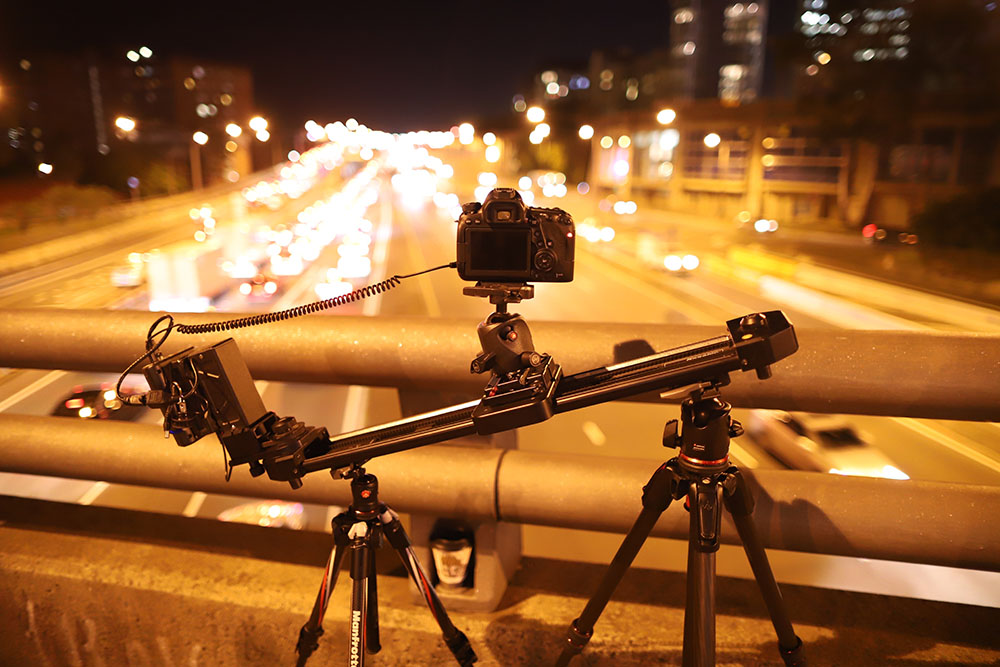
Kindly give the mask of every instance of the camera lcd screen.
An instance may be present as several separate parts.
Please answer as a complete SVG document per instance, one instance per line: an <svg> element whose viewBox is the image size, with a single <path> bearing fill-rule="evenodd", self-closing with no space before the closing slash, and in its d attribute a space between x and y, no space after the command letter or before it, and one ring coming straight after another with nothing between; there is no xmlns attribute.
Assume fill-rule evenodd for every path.
<svg viewBox="0 0 1000 667"><path fill-rule="evenodd" d="M469 230L469 268L474 271L519 272L527 272L530 267L531 252L530 239L530 229L526 227L519 229L487 229Z"/></svg>

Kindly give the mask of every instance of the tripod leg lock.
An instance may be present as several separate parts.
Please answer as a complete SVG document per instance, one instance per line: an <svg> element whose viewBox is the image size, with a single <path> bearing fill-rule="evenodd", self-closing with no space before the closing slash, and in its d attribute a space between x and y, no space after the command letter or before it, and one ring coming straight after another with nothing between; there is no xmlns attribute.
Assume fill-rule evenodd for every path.
<svg viewBox="0 0 1000 667"><path fill-rule="evenodd" d="M722 484L725 494L725 499L727 507L732 514L737 515L749 516L754 510L755 500L745 478L739 468L732 467L726 471Z"/></svg>
<svg viewBox="0 0 1000 667"><path fill-rule="evenodd" d="M786 667L806 667L807 664L802 639L796 636L797 645L790 649L786 649L779 644L779 652Z"/></svg>
<svg viewBox="0 0 1000 667"><path fill-rule="evenodd" d="M642 499L642 504L644 508L661 512L665 511L672 501L678 497L678 477L671 465L673 460L663 464L657 469L643 488Z"/></svg>
<svg viewBox="0 0 1000 667"><path fill-rule="evenodd" d="M580 653L593 636L593 629L589 632L582 632L577 628L581 619L577 618L572 623L567 633L566 637L567 643L564 647L564 651L568 652L571 655L576 655Z"/></svg>
<svg viewBox="0 0 1000 667"><path fill-rule="evenodd" d="M696 528L696 541L691 544L698 552L707 553L713 553L719 550L720 543L721 513L720 500L723 490L720 486L704 483L709 480L702 480L693 489L696 499L691 509L692 513L691 518L692 523Z"/></svg>
<svg viewBox="0 0 1000 667"><path fill-rule="evenodd" d="M404 550L412 546L397 515L391 509L387 509L379 517L382 527L382 532L392 547L398 550Z"/></svg>
<svg viewBox="0 0 1000 667"><path fill-rule="evenodd" d="M445 642L458 662L464 666L472 665L478 659L465 634L456 628L453 635L445 636Z"/></svg>

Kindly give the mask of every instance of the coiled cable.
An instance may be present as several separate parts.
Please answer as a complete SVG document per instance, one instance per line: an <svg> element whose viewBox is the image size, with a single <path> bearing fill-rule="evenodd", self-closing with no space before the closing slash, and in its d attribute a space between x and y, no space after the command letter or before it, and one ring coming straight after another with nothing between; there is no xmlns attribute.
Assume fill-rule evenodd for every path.
<svg viewBox="0 0 1000 667"><path fill-rule="evenodd" d="M358 301L387 291L399 285L401 280L444 268L454 268L458 265L453 262L408 275L394 275L389 278L374 284L362 287L345 294L321 301L314 302L271 313L265 313L224 321L193 325L176 324L175 329L182 334L193 334L214 333L286 320Z"/></svg>
<svg viewBox="0 0 1000 667"><path fill-rule="evenodd" d="M457 262L446 264L410 274L396 275L372 285L364 286L349 293L321 301L314 302L271 313L266 313L219 322L194 325L177 324L170 313L165 314L154 321L147 332L146 352L126 368L119 378L116 388L117 397L124 402L135 405L145 405L148 394L122 394L121 387L124 379L137 365L147 358L153 359L158 357L158 351L172 330L185 334L197 334L219 332L285 320L358 301L387 291L398 285L402 279L413 277L445 268L456 268ZM182 398L189 396L194 391L193 386ZM164 322L163 326L157 329Z"/></svg>

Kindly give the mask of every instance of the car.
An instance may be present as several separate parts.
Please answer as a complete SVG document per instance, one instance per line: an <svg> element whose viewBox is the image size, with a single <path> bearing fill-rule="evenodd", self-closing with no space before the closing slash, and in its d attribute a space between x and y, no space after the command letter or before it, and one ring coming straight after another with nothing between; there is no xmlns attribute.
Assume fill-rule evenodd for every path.
<svg viewBox="0 0 1000 667"><path fill-rule="evenodd" d="M916 245L919 241L918 235L904 229L884 227L873 223L869 223L864 225L861 229L862 236L866 243L873 244L902 245Z"/></svg>
<svg viewBox="0 0 1000 667"><path fill-rule="evenodd" d="M279 285L276 279L271 275L262 271L255 274L253 278L244 281L240 284L239 289L240 293L247 297L248 301L256 301L261 302L270 300L279 291Z"/></svg>
<svg viewBox="0 0 1000 667"><path fill-rule="evenodd" d="M217 517L220 521L240 523L270 527L300 530L305 528L304 506L300 503L275 500L265 500L245 503L221 512Z"/></svg>
<svg viewBox="0 0 1000 667"><path fill-rule="evenodd" d="M655 270L664 271L677 275L688 275L697 269L700 265L700 260L696 254L684 251L678 246L650 234L643 234L638 238L636 251L637 257L642 264Z"/></svg>
<svg viewBox="0 0 1000 667"><path fill-rule="evenodd" d="M108 383L97 386L77 386L67 395L62 398L53 408L49 415L59 417L71 417L87 419L106 419L124 421L136 421L148 411L144 407L123 403L117 396L114 386ZM123 389L123 394L137 393L130 389Z"/></svg>
<svg viewBox="0 0 1000 667"><path fill-rule="evenodd" d="M739 212L734 219L738 232L755 236L772 234L779 229L779 225L778 221L772 218L757 218L755 221L749 211L744 210Z"/></svg>
<svg viewBox="0 0 1000 667"><path fill-rule="evenodd" d="M751 411L745 430L762 449L788 467L799 470L895 479L910 479L888 456L870 444L868 437L860 432L841 415L806 413L793 413L777 410L756 409Z"/></svg>
<svg viewBox="0 0 1000 667"><path fill-rule="evenodd" d="M112 268L110 276L111 284L116 287L135 287L141 285L145 280L145 266L141 253L130 253L125 263L116 266Z"/></svg>

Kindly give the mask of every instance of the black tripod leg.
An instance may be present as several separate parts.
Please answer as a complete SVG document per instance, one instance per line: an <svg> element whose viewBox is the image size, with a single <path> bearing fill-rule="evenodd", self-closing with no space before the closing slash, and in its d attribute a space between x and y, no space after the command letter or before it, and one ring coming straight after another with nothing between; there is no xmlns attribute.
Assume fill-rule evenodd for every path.
<svg viewBox="0 0 1000 667"><path fill-rule="evenodd" d="M725 484L725 504L732 516L759 589L766 605L778 638L779 650L783 660L788 667L800 667L807 664L801 640L795 633L787 613L784 602L752 519L754 500L745 480L738 468L730 468L727 472L728 478Z"/></svg>
<svg viewBox="0 0 1000 667"><path fill-rule="evenodd" d="M378 543L378 529L374 528L369 537L369 543L366 549L368 556L368 592L366 628L367 653L376 654L381 650L378 609L376 555Z"/></svg>
<svg viewBox="0 0 1000 667"><path fill-rule="evenodd" d="M678 479L668 463L658 468L644 488L642 500L643 508L625 537L596 591L588 602L580 616L571 623L563 648L555 664L561 666L567 665L574 656L580 653L592 637L594 626L614 591L652 530L661 514L669 505L673 498L672 494Z"/></svg>
<svg viewBox="0 0 1000 667"><path fill-rule="evenodd" d="M322 625L325 613L337 579L348 542L347 536L337 521L342 517L336 517L333 523L333 530L334 546L329 557L320 588L311 613L310 617L301 629L296 649L298 655L297 667L303 667L310 656L318 647L318 641L323 632Z"/></svg>
<svg viewBox="0 0 1000 667"><path fill-rule="evenodd" d="M423 597L435 620L442 631L445 642L459 664L466 666L472 665L478 659L465 634L456 628L451 621L445 609L413 551L411 543L398 517L393 510L388 508L380 516L383 532L389 542L397 551L404 566Z"/></svg>
<svg viewBox="0 0 1000 667"><path fill-rule="evenodd" d="M716 555L719 545L719 531L721 519L720 497L722 490L713 478L705 478L689 488L690 525L684 630L684 643L682 661L683 667L712 667L715 663L715 575Z"/></svg>
<svg viewBox="0 0 1000 667"><path fill-rule="evenodd" d="M371 560L369 555L368 526L365 522L357 522L351 529L351 577L353 582L348 655L348 664L364 666L366 661L369 615L369 581L373 574L370 569Z"/></svg>

